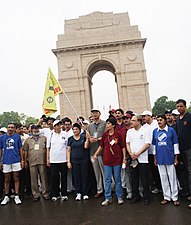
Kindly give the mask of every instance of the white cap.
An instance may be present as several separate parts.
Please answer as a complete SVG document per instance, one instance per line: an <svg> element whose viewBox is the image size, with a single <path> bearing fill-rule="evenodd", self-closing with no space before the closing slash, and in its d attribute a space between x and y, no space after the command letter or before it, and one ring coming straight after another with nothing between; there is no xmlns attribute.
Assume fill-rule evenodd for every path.
<svg viewBox="0 0 191 225"><path fill-rule="evenodd" d="M147 110L146 110L140 115L145 116L147 115L152 116L152 112Z"/></svg>
<svg viewBox="0 0 191 225"><path fill-rule="evenodd" d="M53 126L54 126L61 122L60 120L56 120L53 122Z"/></svg>
<svg viewBox="0 0 191 225"><path fill-rule="evenodd" d="M177 109L174 109L171 114L174 115L172 114L176 115L179 115L180 114Z"/></svg>
<svg viewBox="0 0 191 225"><path fill-rule="evenodd" d="M83 124L89 124L89 121L87 120L82 121Z"/></svg>
<svg viewBox="0 0 191 225"><path fill-rule="evenodd" d="M91 112L96 111L100 112L101 111L97 108L93 108L91 111Z"/></svg>
<svg viewBox="0 0 191 225"><path fill-rule="evenodd" d="M6 133L7 132L7 128L3 127L1 129L0 127L0 132L2 132Z"/></svg>

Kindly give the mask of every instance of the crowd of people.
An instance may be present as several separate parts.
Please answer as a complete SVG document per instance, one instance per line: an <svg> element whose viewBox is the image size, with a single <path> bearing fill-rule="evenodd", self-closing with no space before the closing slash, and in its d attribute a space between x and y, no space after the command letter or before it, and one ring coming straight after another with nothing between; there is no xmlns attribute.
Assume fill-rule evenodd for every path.
<svg viewBox="0 0 191 225"><path fill-rule="evenodd" d="M107 121L101 120L101 113L99 109L95 108L91 109L91 115L87 120L80 116L77 120L72 122L70 118L66 117L58 120L51 117L47 118L43 115L36 124L31 124L27 127L10 121L6 128L0 128L0 197L2 206L10 202L12 196L16 204L20 205L25 198L32 198L33 202L37 202L41 199L56 201L60 198L63 202L68 200L69 193L75 192L75 201L88 200L91 196L98 198L103 195L105 198L101 205L105 206L112 203L113 192L115 192L118 205L123 204L125 198L129 199L129 203L133 204L143 199L143 204L147 205L151 203L151 194L163 193L163 198L160 205L165 205L171 202L176 206L180 205L179 197L185 197L191 202L191 114L187 112L185 99L179 99L176 103L176 109L172 111L166 110L163 114L154 116L150 111L146 110L139 115L129 110L125 112L122 108L110 110ZM187 206L191 209L191 203Z"/></svg>

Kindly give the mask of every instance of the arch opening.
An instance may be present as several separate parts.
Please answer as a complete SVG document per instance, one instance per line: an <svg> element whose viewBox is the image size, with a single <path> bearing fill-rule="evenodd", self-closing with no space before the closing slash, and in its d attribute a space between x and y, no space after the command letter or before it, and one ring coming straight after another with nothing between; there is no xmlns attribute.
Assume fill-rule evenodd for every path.
<svg viewBox="0 0 191 225"><path fill-rule="evenodd" d="M101 112L101 118L105 119L109 116L108 115L109 110L115 108L113 109L119 108L119 104L117 87L116 78L114 74L107 70L103 70L96 72L93 76L91 81L92 81L91 89L92 93L92 99L93 107L94 107L98 108Z"/></svg>

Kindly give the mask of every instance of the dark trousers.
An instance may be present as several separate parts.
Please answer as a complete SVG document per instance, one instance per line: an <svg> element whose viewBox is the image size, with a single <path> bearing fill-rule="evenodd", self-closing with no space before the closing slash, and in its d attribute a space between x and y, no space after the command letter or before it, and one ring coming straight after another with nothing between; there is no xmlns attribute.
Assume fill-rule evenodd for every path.
<svg viewBox="0 0 191 225"><path fill-rule="evenodd" d="M75 192L77 193L81 193L83 196L88 194L88 172L89 164L87 161L86 163L82 163L76 164L77 163L72 163L72 169L74 181L75 188Z"/></svg>
<svg viewBox="0 0 191 225"><path fill-rule="evenodd" d="M89 195L95 195L97 192L97 185L95 175L91 161L89 161L88 172L89 170L88 175L88 191Z"/></svg>
<svg viewBox="0 0 191 225"><path fill-rule="evenodd" d="M185 150L180 152L180 162L178 166L176 171L177 173L178 178L180 183L180 185L183 190L182 190L183 192L191 194L191 149L187 150Z"/></svg>
<svg viewBox="0 0 191 225"><path fill-rule="evenodd" d="M25 168L20 171L19 172L19 181L20 183L19 190L21 198L23 198L25 194L29 196L32 194L31 187L30 172L29 167L27 168Z"/></svg>
<svg viewBox="0 0 191 225"><path fill-rule="evenodd" d="M53 197L57 197L60 196L60 190L62 196L66 196L67 194L67 164L66 162L64 163L51 163L51 168L50 166L51 172L51 183L52 181L51 189L52 195ZM60 183L61 185L61 191L60 188Z"/></svg>
<svg viewBox="0 0 191 225"><path fill-rule="evenodd" d="M154 188L158 188L156 189L162 190L161 182L159 173L158 168L154 163L154 155L150 154L148 155L149 163L149 176L150 174L149 178L150 180L149 182L152 189L152 187Z"/></svg>
<svg viewBox="0 0 191 225"><path fill-rule="evenodd" d="M0 171L0 199L3 195L4 183L4 175L1 169Z"/></svg>
<svg viewBox="0 0 191 225"><path fill-rule="evenodd" d="M149 181L148 177L149 167L148 163L139 163L135 168L131 167L131 171L132 185L132 190L133 198L140 198L139 191L139 178L140 178L143 188L143 199L146 200L150 200L150 196Z"/></svg>

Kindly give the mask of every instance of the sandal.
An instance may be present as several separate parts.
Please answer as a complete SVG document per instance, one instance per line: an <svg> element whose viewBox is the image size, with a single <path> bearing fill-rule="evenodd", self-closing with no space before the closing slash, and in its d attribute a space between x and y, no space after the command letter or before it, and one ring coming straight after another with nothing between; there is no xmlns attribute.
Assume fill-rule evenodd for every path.
<svg viewBox="0 0 191 225"><path fill-rule="evenodd" d="M164 199L164 200L161 201L161 205L165 205L169 203L169 201Z"/></svg>
<svg viewBox="0 0 191 225"><path fill-rule="evenodd" d="M180 202L177 200L173 202L174 206L180 206Z"/></svg>

